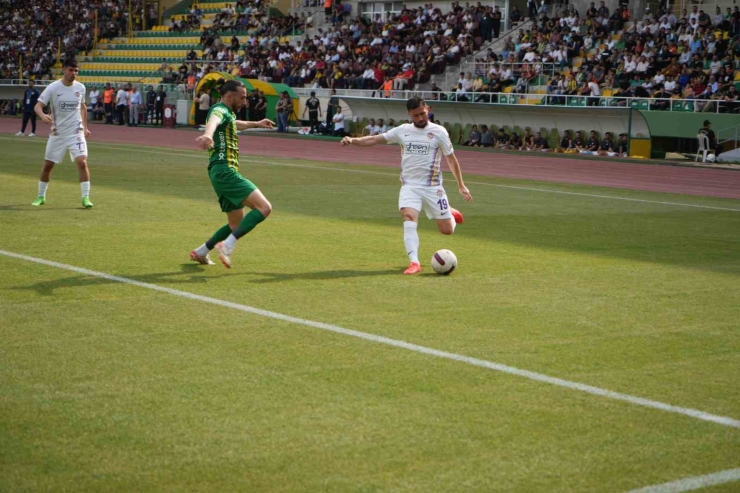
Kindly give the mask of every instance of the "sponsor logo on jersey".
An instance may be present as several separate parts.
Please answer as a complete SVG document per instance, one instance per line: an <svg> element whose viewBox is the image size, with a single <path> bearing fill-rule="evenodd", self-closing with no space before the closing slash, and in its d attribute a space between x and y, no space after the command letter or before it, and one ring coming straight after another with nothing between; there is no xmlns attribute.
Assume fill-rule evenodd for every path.
<svg viewBox="0 0 740 493"><path fill-rule="evenodd" d="M59 103L59 107L60 111L65 112L72 112L77 110L78 108L78 101L62 101Z"/></svg>
<svg viewBox="0 0 740 493"><path fill-rule="evenodd" d="M409 142L405 144L405 154L425 155L429 154L430 148L430 144L426 142Z"/></svg>

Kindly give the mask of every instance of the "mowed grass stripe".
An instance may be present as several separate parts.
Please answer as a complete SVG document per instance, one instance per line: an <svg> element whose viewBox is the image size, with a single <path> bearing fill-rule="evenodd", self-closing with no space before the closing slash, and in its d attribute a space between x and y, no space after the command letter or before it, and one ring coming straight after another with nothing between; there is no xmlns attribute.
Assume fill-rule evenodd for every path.
<svg viewBox="0 0 740 493"><path fill-rule="evenodd" d="M495 187L534 192L560 194L610 200L618 200L651 204L665 205L734 212L740 212L740 208L733 208L666 201L660 201L627 197L552 189L548 189L515 185L507 185L494 183L466 180L467 184ZM246 163L309 169L390 176L397 176L398 172L389 172L355 169L327 166L316 166L292 163L284 163L259 159L244 158L242 153L239 160ZM138 152L146 154L184 157L200 159L204 159L203 151L192 150L194 151L181 150L177 152L169 152L152 150L142 146L119 146L104 144L88 143L88 147L112 150L120 150ZM18 140L7 137L0 137L0 140ZM43 140L32 141L46 143ZM663 193L661 192L649 192L653 193Z"/></svg>
<svg viewBox="0 0 740 493"><path fill-rule="evenodd" d="M697 419L735 428L740 428L740 420L708 413L699 410L681 407L566 380L485 360L439 350L407 342L345 328L330 324L308 320L254 307L143 282L127 278L7 251L0 249L0 255L92 276L169 294L261 316L332 332L440 358L451 360L504 373L587 393L592 395L621 401L636 405L687 416Z"/></svg>

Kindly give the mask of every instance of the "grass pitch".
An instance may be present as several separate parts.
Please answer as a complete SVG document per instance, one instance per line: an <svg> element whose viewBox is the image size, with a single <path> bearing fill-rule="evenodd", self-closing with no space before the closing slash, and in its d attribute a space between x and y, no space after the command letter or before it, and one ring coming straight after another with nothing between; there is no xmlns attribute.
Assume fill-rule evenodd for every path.
<svg viewBox="0 0 740 493"><path fill-rule="evenodd" d="M0 166L0 249L6 250L499 363L709 413L740 419L740 212L673 205L669 202L740 210L740 201L466 176L475 202L463 205L449 176L447 189L453 204L465 212L466 221L452 237L441 236L431 221L420 222L422 276L400 275L407 262L397 210L397 170L322 163L243 158L242 170L274 204L273 216L237 244L233 270L193 265L186 256L225 222L208 182L204 152L90 144L93 210L81 209L76 171L68 161L54 170L45 207L33 208L44 141L8 140ZM438 358L0 255L0 491L129 491L424 492L486 491L556 492L575 491L614 492L740 467L740 430ZM451 277L433 276L428 260L438 248L450 248L459 258L459 267ZM738 491L740 483L729 483L707 491Z"/></svg>

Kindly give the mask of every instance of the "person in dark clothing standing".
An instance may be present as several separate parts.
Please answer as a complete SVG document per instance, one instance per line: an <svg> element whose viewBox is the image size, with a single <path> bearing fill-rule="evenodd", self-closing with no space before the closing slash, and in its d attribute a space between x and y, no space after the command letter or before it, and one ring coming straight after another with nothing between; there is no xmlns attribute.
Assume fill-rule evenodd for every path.
<svg viewBox="0 0 740 493"><path fill-rule="evenodd" d="M501 24L502 14L500 11L498 6L496 6L492 15L493 17L493 23L492 25L494 38L499 38L500 28L501 30Z"/></svg>
<svg viewBox="0 0 740 493"><path fill-rule="evenodd" d="M486 9L482 16L482 19L480 25L481 35L483 42L487 42L492 40L493 25L493 13L490 7L486 7Z"/></svg>
<svg viewBox="0 0 740 493"><path fill-rule="evenodd" d="M248 121L258 121L256 109L258 101L259 95L257 90L253 90L249 95L247 99L248 114L245 120Z"/></svg>
<svg viewBox="0 0 740 493"><path fill-rule="evenodd" d="M29 137L35 137L36 125L36 114L34 109L40 95L39 90L35 88L35 84L34 80L29 80L28 85L23 98L23 118L21 131L16 134L18 136L24 135L29 119L30 119L32 128Z"/></svg>
<svg viewBox="0 0 740 493"><path fill-rule="evenodd" d="M166 100L167 94L164 90L163 86L159 85L155 98L155 117L157 121L156 124L161 126L163 123L163 119L164 105Z"/></svg>
<svg viewBox="0 0 740 493"><path fill-rule="evenodd" d="M316 93L312 91L310 94L311 96L305 104L304 112L303 117L308 109L309 115L310 134L315 134L319 133L319 119L321 118L321 114L320 101L315 96Z"/></svg>
<svg viewBox="0 0 740 493"><path fill-rule="evenodd" d="M157 94L153 89L153 86L149 86L149 89L146 95L146 103L145 122L149 124L154 124L155 114L155 106Z"/></svg>
<svg viewBox="0 0 740 493"><path fill-rule="evenodd" d="M329 132L333 132L333 117L337 107L339 103L338 99L336 96L336 90L332 88L331 92L331 96L328 105L327 110L326 125Z"/></svg>

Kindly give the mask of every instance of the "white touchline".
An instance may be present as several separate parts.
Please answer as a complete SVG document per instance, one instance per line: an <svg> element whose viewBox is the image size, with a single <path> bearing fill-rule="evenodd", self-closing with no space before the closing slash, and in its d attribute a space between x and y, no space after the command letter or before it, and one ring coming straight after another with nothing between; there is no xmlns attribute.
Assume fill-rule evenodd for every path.
<svg viewBox="0 0 740 493"><path fill-rule="evenodd" d="M715 485L731 482L740 481L740 468L730 469L706 475L686 478L675 481L646 487L630 491L627 493L677 493L691 491Z"/></svg>
<svg viewBox="0 0 740 493"><path fill-rule="evenodd" d="M3 250L0 250L0 255L66 270L148 289L241 311L261 316L358 338L427 355L460 362L525 378L632 404L687 416L729 427L740 428L740 420L708 413L695 409L685 408L592 386L485 360L439 350L403 341L345 328L334 325L300 318L275 312L148 283L52 261Z"/></svg>
<svg viewBox="0 0 740 493"><path fill-rule="evenodd" d="M466 183L470 184L529 191L596 198L666 205L724 211L740 212L740 209L663 201L614 196L557 190L553 190L530 187L496 184L483 182L467 181ZM399 173L389 173L377 171L348 169L323 166L316 166L260 160L258 159L240 158L241 161L267 165L333 171L390 176L397 176ZM93 143L93 148L98 148L116 150L123 150L148 154L153 154L186 157L198 159L203 159L202 155L190 154L173 152L153 151L134 146L128 147L115 146ZM18 140L1 136L0 140ZM35 140L36 143L44 143L44 140ZM654 192L658 194L667 192ZM199 151L190 151L194 153Z"/></svg>

